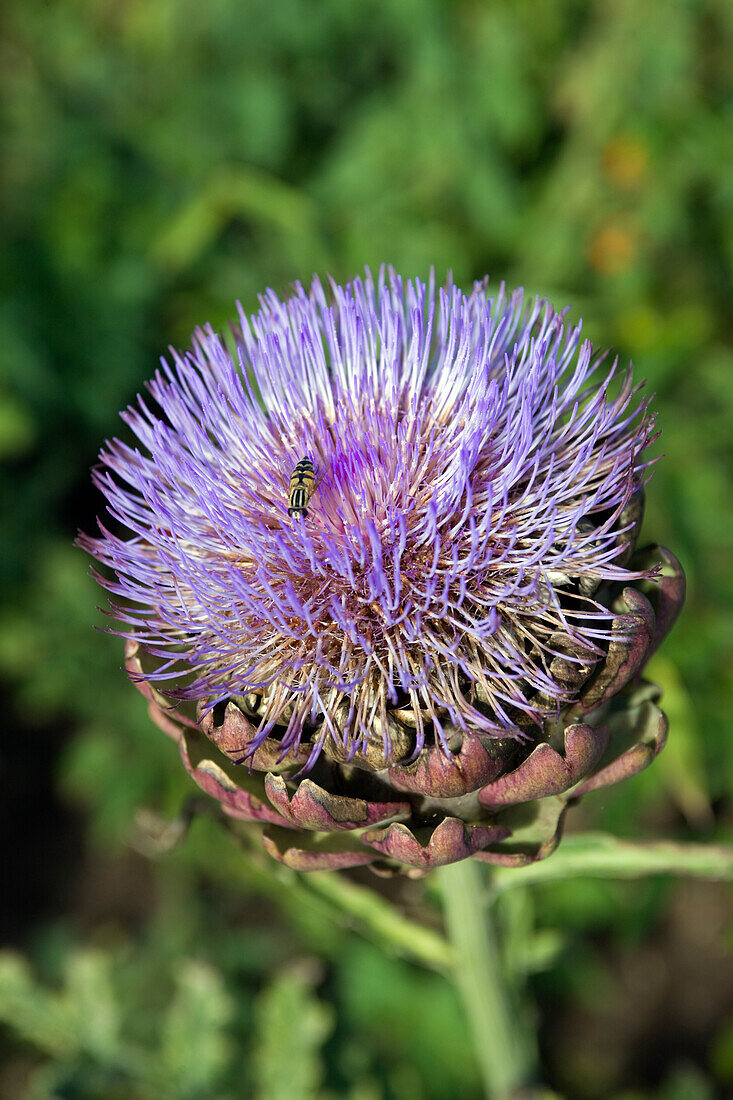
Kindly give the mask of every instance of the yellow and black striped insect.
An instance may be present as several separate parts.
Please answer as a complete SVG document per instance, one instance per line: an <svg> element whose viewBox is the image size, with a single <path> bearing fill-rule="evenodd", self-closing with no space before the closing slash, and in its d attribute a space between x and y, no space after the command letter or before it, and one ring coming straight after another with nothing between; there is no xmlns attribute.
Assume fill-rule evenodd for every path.
<svg viewBox="0 0 733 1100"><path fill-rule="evenodd" d="M313 462L305 455L295 467L290 478L289 493L289 503L288 512L289 516L300 515L304 517L308 515L307 505L314 491L315 485L315 472Z"/></svg>

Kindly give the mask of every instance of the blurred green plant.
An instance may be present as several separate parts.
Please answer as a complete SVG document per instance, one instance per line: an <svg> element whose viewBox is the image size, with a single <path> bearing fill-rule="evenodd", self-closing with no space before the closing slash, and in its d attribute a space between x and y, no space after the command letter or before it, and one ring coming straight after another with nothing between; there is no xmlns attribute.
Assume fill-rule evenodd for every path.
<svg viewBox="0 0 733 1100"><path fill-rule="evenodd" d="M57 992L36 981L22 957L8 953L0 956L0 1019L48 1060L30 1070L28 1096L123 1097L136 1100L157 1097L173 1100L235 1096L236 1092L223 1089L224 1072L230 1067L234 1048L225 1030L233 1011L220 973L194 959L182 960L173 977L173 991L145 1044L130 1038L130 1015L138 1010L134 1001L123 1002L114 981L115 958L108 952L81 948L67 957L64 985Z"/></svg>
<svg viewBox="0 0 733 1100"><path fill-rule="evenodd" d="M253 1055L258 1097L262 1100L289 1100L294 1097L312 1100L322 1095L321 1088L325 1073L320 1056L320 1048L334 1027L333 1009L319 1002L313 995L312 988L318 976L318 967L301 963L276 976L271 985L259 995L255 1010L256 1025Z"/></svg>

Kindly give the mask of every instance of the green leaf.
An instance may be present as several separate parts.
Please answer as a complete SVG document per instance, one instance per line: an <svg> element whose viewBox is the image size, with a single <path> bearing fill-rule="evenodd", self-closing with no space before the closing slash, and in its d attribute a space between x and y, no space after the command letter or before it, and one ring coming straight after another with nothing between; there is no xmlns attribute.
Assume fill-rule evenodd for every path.
<svg viewBox="0 0 733 1100"><path fill-rule="evenodd" d="M116 1055L119 1041L119 1012L111 982L111 964L109 956L98 951L88 950L75 953L69 958L67 966L67 986L69 1002L73 1011L75 1031L78 1036L80 1045L90 1054L104 1063L113 1061Z"/></svg>
<svg viewBox="0 0 733 1100"><path fill-rule="evenodd" d="M25 960L11 952L5 952L0 957L0 1020L13 1030L21 1039L31 1042L43 1052L58 1058L67 1057L78 1052L80 1045L76 1030L74 1013L62 997L48 992L35 981Z"/></svg>
<svg viewBox="0 0 733 1100"><path fill-rule="evenodd" d="M182 207L162 229L151 247L152 260L170 273L192 266L215 241L229 223L237 219L267 226L284 233L305 237L313 249L314 263L322 250L315 231L315 209L308 198L294 188L267 174L250 167L240 166L218 170L212 174L200 191Z"/></svg>
<svg viewBox="0 0 733 1100"><path fill-rule="evenodd" d="M332 1010L317 999L313 992L318 972L316 966L308 960L281 973L259 997L256 1008L256 1028L253 1054L257 1100L317 1100L324 1073L320 1048L333 1029L334 1019Z"/></svg>
<svg viewBox="0 0 733 1100"><path fill-rule="evenodd" d="M169 1081L172 1095L178 1100L211 1095L230 1057L231 1044L225 1030L232 1017L233 1007L221 977L212 967L198 961L186 960L176 976L176 993L167 1011L163 1024L160 1055L161 1071Z"/></svg>

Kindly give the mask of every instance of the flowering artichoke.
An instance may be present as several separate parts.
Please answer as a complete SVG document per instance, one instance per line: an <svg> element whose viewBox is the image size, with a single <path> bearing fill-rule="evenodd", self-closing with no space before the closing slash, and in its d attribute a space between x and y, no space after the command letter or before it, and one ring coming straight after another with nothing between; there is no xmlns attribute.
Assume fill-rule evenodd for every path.
<svg viewBox="0 0 733 1100"><path fill-rule="evenodd" d="M610 365L549 304L477 282L469 296L450 283L441 289L383 271L326 291L317 279L284 301L268 291L251 320L240 310L231 352L210 327L196 331L192 351L165 361L148 388L158 410L142 399L122 415L143 449L112 440L94 477L122 530L79 540L112 574L101 576L127 644L127 668L159 725L177 740L187 771L235 819L260 824L265 848L274 858L301 870L371 865L375 871L413 873L468 857L507 866L546 857L557 845L569 802L644 768L663 746L667 727L656 686L639 679L642 667L673 623L684 597L684 576L674 556L659 547L636 549L655 422L627 372Z"/></svg>

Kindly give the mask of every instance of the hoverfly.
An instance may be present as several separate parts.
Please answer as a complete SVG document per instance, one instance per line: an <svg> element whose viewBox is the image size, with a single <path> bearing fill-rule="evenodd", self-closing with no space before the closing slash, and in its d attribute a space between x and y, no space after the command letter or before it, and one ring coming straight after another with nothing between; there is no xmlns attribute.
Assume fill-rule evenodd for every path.
<svg viewBox="0 0 733 1100"><path fill-rule="evenodd" d="M288 516L300 515L304 517L308 515L307 506L315 488L315 472L312 460L305 455L296 465L291 475L289 487L289 503Z"/></svg>

